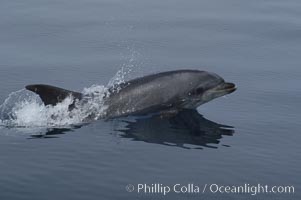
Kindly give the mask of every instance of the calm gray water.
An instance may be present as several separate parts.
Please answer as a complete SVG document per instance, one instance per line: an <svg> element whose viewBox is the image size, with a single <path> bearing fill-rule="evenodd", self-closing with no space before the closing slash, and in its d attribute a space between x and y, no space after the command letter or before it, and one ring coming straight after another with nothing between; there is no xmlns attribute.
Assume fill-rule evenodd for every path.
<svg viewBox="0 0 301 200"><path fill-rule="evenodd" d="M300 199L301 171L300 162L301 74L301 1L261 0L246 1L240 0L167 1L115 0L26 0L2 0L0 4L0 103L4 102L8 95L31 83L45 83L79 91L94 85L106 85L121 68L130 69L127 79L160 71L188 68L212 71L237 84L239 90L225 98L220 98L198 108L198 112L187 113L168 119L153 117L119 119L108 121L99 120L81 127L52 128L42 127L21 128L1 126L0 131L0 199L6 200L95 199ZM125 190L127 184L137 185L143 183L150 184L158 183L170 186L178 183L184 185L191 183L196 185L215 184L223 185L264 184L271 186L295 186L295 194L213 194L208 190L203 194L160 194L130 193ZM32 116L35 112L29 108L24 116Z"/></svg>

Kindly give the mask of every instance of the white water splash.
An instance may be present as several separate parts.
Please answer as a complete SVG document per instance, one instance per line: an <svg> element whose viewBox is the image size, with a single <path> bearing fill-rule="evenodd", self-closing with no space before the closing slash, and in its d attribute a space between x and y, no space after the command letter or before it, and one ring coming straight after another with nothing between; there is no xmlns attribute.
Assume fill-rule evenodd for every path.
<svg viewBox="0 0 301 200"><path fill-rule="evenodd" d="M120 70L118 70L116 74L112 77L107 86L108 88L110 87L114 89L114 90L118 92L121 88L120 87L121 84L126 82L127 80L131 79L133 75L137 76L141 76L141 74L136 74L141 71L139 68L143 63L138 62L139 59L137 58L141 55L138 52L130 48L127 49L130 51L130 55L126 56L125 57L126 62L121 66Z"/></svg>
<svg viewBox="0 0 301 200"><path fill-rule="evenodd" d="M75 103L75 108L70 110L68 106L73 103L74 99L70 96L63 101L54 106L49 105L45 106L39 97L35 94L24 89L16 92L11 93L5 101L0 107L0 126L13 127L59 127L71 125L80 124L89 120L95 120L105 115L106 106L103 105L103 98L106 92L106 88L103 86L93 86L84 89L83 93L86 97L81 101Z"/></svg>
<svg viewBox="0 0 301 200"><path fill-rule="evenodd" d="M104 97L110 96L108 88L113 88L113 90L120 90L119 85L123 83L130 78L133 71L139 67L139 63L137 63L137 58L140 54L133 50L129 49L130 55L125 57L125 62L121 67L121 68L110 81L107 86L99 85L93 85L90 87L83 89L84 98L82 100L75 103L75 108L69 110L69 107L74 101L71 96L54 106L49 105L45 106L38 95L24 89L14 92L12 92L0 107L0 127L23 127L32 128L40 127L44 128L63 127L81 124L92 120L96 120L105 117L107 107L104 103Z"/></svg>

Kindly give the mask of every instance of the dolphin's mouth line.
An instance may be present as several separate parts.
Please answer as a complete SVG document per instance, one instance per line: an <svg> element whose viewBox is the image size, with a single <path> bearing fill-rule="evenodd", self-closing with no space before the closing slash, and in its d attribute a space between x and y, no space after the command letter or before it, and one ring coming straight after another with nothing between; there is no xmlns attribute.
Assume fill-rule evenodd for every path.
<svg viewBox="0 0 301 200"><path fill-rule="evenodd" d="M217 92L228 91L234 91L238 88L234 87L233 88L221 89L216 90Z"/></svg>
<svg viewBox="0 0 301 200"><path fill-rule="evenodd" d="M234 92L237 88L236 88L235 84L231 83L227 83L227 82L225 83L216 89L216 92L225 92L230 93Z"/></svg>

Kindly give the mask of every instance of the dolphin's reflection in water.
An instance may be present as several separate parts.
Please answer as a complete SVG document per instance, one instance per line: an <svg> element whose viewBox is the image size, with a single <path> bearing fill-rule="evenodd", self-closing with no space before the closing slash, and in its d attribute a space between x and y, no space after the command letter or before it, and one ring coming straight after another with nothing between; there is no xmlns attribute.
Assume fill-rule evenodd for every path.
<svg viewBox="0 0 301 200"><path fill-rule="evenodd" d="M114 123L123 122L126 124L116 130L122 138L129 138L135 141L144 141L144 142L191 149L191 148L198 149L202 149L203 147L214 148L218 148L217 144L220 144L220 139L224 136L232 136L234 133L234 127L216 123L205 118L195 110L184 110L173 116L168 116L170 117L156 115L149 117L130 118L117 119L108 121L108 123L112 122ZM31 138L56 138L58 135L67 133L82 126L77 126L72 128L56 128L48 129L45 134L31 135Z"/></svg>
<svg viewBox="0 0 301 200"><path fill-rule="evenodd" d="M79 126L74 126L71 128L49 128L43 131L40 131L39 134L31 134L29 139L42 138L46 139L51 138L59 138L59 135L65 134L65 133L74 131L74 130L82 127L82 125L77 125Z"/></svg>
<svg viewBox="0 0 301 200"><path fill-rule="evenodd" d="M181 112L174 116L167 118L163 118L159 116L153 116L149 118L139 118L132 121L125 121L127 124L125 130L118 130L123 133L120 137L127 138L131 138L136 141L145 141L143 142L158 144L172 146L190 149L192 148L197 149L202 149L203 147L214 148L218 147L214 144L219 144L220 140L224 135L231 136L235 133L233 127L216 123L205 118L201 115L195 110L186 110Z"/></svg>

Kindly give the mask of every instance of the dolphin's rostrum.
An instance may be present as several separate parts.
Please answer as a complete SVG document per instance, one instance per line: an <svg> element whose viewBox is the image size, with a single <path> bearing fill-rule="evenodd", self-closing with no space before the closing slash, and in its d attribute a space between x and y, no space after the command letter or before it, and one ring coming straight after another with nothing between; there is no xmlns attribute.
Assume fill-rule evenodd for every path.
<svg viewBox="0 0 301 200"><path fill-rule="evenodd" d="M102 118L113 118L130 115L141 115L151 113L175 111L176 112L185 109L195 109L199 106L218 97L234 92L236 89L235 84L226 82L221 77L214 73L204 71L192 70L178 70L154 74L134 79L124 83L112 87L108 89L108 94L103 98L104 106L107 106L106 113ZM26 89L36 93L40 96L45 105L55 105L69 96L73 97L74 101L69 107L71 110L77 106L76 102L84 101L85 97L83 94L47 85L37 84L35 85L27 85Z"/></svg>

